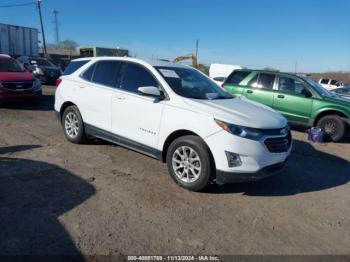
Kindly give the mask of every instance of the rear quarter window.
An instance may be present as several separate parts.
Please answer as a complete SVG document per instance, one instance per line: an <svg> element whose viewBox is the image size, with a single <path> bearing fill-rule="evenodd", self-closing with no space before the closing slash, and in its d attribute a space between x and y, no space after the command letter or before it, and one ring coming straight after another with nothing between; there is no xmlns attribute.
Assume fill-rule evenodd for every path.
<svg viewBox="0 0 350 262"><path fill-rule="evenodd" d="M79 69L81 67L90 61L91 60L84 60L82 61L74 61L70 62L68 66L65 70L63 74L64 75L69 75L73 73Z"/></svg>
<svg viewBox="0 0 350 262"><path fill-rule="evenodd" d="M227 79L225 83L225 84L232 85L239 85L242 80L243 80L252 72L248 71L234 71Z"/></svg>
<svg viewBox="0 0 350 262"><path fill-rule="evenodd" d="M96 63L94 63L94 64L90 66L86 71L81 74L81 78L82 78L87 81L91 81L92 79L93 74L95 69Z"/></svg>

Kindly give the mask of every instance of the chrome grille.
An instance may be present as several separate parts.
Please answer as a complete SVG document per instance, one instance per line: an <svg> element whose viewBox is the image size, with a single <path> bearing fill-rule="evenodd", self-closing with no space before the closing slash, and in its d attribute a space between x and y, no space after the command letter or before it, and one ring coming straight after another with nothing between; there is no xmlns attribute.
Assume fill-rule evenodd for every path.
<svg viewBox="0 0 350 262"><path fill-rule="evenodd" d="M265 144L269 151L273 153L278 153L287 152L289 149L291 145L291 140L292 140L291 136L291 132L289 131L288 135L284 137L268 138L264 141Z"/></svg>
<svg viewBox="0 0 350 262"><path fill-rule="evenodd" d="M3 87L9 90L14 91L19 91L24 90L31 89L33 85L33 81L28 81L24 82L2 82Z"/></svg>

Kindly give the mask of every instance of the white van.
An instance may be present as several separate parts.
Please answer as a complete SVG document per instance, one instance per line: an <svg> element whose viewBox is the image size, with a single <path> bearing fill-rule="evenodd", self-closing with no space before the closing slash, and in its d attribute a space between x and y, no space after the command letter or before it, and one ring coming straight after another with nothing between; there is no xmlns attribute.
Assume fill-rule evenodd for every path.
<svg viewBox="0 0 350 262"><path fill-rule="evenodd" d="M238 69L242 69L244 68L238 65L222 64L211 64L209 70L209 77L214 80L217 84L221 86L226 79L234 70Z"/></svg>

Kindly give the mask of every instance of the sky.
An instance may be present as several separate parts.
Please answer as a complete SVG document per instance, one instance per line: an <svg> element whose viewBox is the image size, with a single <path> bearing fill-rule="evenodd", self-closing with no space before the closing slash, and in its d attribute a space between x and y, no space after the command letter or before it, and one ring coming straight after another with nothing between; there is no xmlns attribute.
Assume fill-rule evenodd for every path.
<svg viewBox="0 0 350 262"><path fill-rule="evenodd" d="M82 45L95 45L103 47L119 47L129 49L132 55L142 58L155 58L170 59L195 52L195 41L199 39L199 62L204 64L219 63L237 64L251 68L270 67L284 71L294 71L296 63L298 72L350 71L350 0L154 0L73 0L42 0L42 7L47 43L54 43L53 8L58 10L60 40L71 39ZM12 4L30 3L35 0L0 0L0 23L5 23L40 28L38 14L35 5L21 6L6 8L1 6Z"/></svg>

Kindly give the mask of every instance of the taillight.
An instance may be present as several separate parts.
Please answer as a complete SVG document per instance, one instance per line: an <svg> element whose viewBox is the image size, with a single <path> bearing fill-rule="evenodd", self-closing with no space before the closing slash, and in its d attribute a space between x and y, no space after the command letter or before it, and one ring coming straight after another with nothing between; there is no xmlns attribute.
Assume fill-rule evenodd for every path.
<svg viewBox="0 0 350 262"><path fill-rule="evenodd" d="M60 79L57 79L55 85L56 83L56 88L58 88L62 81L62 79L58 78Z"/></svg>
<svg viewBox="0 0 350 262"><path fill-rule="evenodd" d="M225 87L225 83L222 83L221 87L224 88Z"/></svg>

